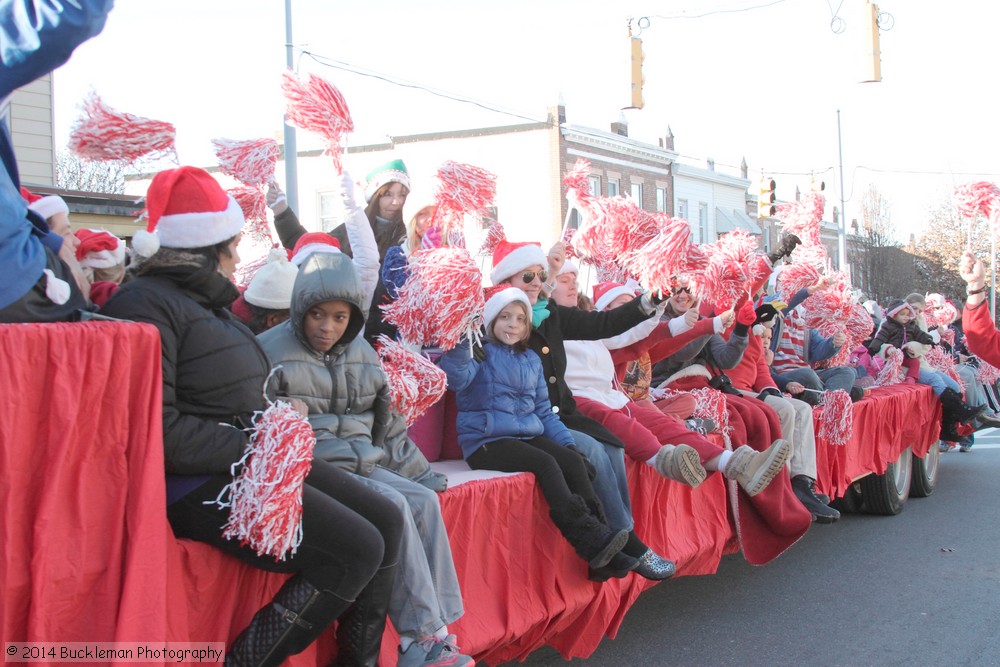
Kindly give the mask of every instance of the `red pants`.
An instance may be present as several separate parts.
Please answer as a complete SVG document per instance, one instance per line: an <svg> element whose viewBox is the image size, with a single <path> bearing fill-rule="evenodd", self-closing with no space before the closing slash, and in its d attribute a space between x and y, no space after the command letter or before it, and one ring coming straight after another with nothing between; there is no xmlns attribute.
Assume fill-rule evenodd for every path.
<svg viewBox="0 0 1000 667"><path fill-rule="evenodd" d="M666 415L649 402L630 402L620 409L614 409L602 403L581 397L575 397L578 408L582 414L601 423L625 443L625 452L634 460L645 462L656 455L664 444L688 444L697 451L703 464L721 454L724 450L701 435L688 429L674 417Z"/></svg>

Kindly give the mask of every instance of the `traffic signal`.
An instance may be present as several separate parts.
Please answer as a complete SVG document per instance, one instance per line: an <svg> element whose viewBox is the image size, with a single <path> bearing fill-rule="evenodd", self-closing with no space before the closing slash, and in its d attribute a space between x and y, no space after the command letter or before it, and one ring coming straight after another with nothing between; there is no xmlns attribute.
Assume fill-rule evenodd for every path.
<svg viewBox="0 0 1000 667"><path fill-rule="evenodd" d="M823 192L825 189L825 182L811 177L810 182L810 191L815 192Z"/></svg>
<svg viewBox="0 0 1000 667"><path fill-rule="evenodd" d="M774 216L776 212L776 208L775 204L776 200L776 184L775 180L771 179L762 178L759 189L758 208L758 218L766 218Z"/></svg>
<svg viewBox="0 0 1000 667"><path fill-rule="evenodd" d="M867 33L866 43L869 49L865 55L865 77L861 82L878 82L882 81L881 72L881 66L879 32L879 11L877 5L869 1L866 2L864 13L864 20Z"/></svg>
<svg viewBox="0 0 1000 667"><path fill-rule="evenodd" d="M643 69L644 54L641 39L637 37L630 37L630 79L631 83L630 104L627 108L634 109L642 109L644 105L643 93L642 89L644 84Z"/></svg>

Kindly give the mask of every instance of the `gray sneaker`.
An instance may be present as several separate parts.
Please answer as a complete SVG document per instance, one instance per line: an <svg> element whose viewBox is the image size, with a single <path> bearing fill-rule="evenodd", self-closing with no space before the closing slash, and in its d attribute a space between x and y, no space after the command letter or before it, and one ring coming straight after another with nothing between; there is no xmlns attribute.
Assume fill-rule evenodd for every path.
<svg viewBox="0 0 1000 667"><path fill-rule="evenodd" d="M751 496L757 495L767 486L780 471L787 461L791 452L790 444L782 439L776 439L768 449L759 453L748 445L742 445L734 451L723 472L724 476L735 481Z"/></svg>
<svg viewBox="0 0 1000 667"><path fill-rule="evenodd" d="M473 667L476 663L471 657L460 653L458 648L455 644L456 637L453 633L442 639L432 636L426 637L411 644L405 652L400 652L397 663L398 667Z"/></svg>
<svg viewBox="0 0 1000 667"><path fill-rule="evenodd" d="M710 418L692 418L694 417L685 420L685 426L690 430L698 433L702 435L706 435L716 430L717 426L716 422Z"/></svg>

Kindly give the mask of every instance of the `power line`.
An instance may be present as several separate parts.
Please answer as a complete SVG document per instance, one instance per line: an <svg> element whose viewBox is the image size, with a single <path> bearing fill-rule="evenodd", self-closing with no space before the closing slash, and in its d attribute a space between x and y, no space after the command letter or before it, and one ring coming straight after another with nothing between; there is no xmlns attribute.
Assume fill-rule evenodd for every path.
<svg viewBox="0 0 1000 667"><path fill-rule="evenodd" d="M668 20L683 19L697 19L719 14L741 13L769 7L785 2L787 0L773 0L773 1L763 4L740 8L714 10L696 15L679 14L671 16L659 15L652 15L652 18L656 18Z"/></svg>

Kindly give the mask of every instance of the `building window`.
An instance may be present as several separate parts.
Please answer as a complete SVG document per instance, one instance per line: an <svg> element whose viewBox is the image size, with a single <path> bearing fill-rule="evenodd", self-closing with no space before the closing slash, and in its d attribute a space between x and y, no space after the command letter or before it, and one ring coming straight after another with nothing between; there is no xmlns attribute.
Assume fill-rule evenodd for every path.
<svg viewBox="0 0 1000 667"><path fill-rule="evenodd" d="M602 196L601 184L601 180L600 176L595 176L591 175L589 178L589 182L591 194L595 196Z"/></svg>
<svg viewBox="0 0 1000 667"><path fill-rule="evenodd" d="M677 202L677 217L687 220L689 219L688 214L688 201L685 199L679 199Z"/></svg>
<svg viewBox="0 0 1000 667"><path fill-rule="evenodd" d="M338 214L343 205L337 206L340 198L336 193L330 192L321 192L319 195L319 213L321 230L328 232L332 230L341 223Z"/></svg>
<svg viewBox="0 0 1000 667"><path fill-rule="evenodd" d="M608 196L610 197L619 196L619 181L616 179L608 179Z"/></svg>
<svg viewBox="0 0 1000 667"><path fill-rule="evenodd" d="M642 183L630 183L630 193L632 198L640 208L643 208L642 187Z"/></svg>
<svg viewBox="0 0 1000 667"><path fill-rule="evenodd" d="M656 212L661 213L666 213L666 198L667 194L665 188L657 187L655 191L656 193Z"/></svg>
<svg viewBox="0 0 1000 667"><path fill-rule="evenodd" d="M707 203L699 202L698 211L699 243L708 243L708 207Z"/></svg>

